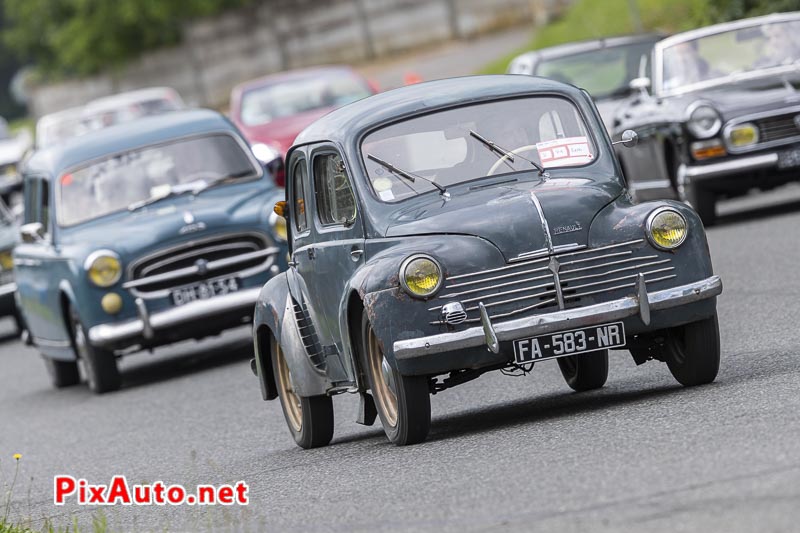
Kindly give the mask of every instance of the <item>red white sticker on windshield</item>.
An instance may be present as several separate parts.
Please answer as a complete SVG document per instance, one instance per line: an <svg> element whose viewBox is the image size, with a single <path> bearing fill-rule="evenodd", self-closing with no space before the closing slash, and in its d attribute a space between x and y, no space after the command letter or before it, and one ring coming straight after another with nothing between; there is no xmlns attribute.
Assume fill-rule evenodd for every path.
<svg viewBox="0 0 800 533"><path fill-rule="evenodd" d="M594 159L592 155L587 137L581 136L579 137L572 137L537 143L536 146L538 150L541 162L543 167L548 168L562 166L572 166L588 164Z"/></svg>

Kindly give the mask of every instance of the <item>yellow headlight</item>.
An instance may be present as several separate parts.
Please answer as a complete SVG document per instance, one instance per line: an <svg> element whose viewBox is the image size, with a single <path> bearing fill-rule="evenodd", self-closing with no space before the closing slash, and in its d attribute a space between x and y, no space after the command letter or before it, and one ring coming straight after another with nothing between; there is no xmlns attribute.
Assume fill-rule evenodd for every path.
<svg viewBox="0 0 800 533"><path fill-rule="evenodd" d="M425 256L412 256L405 261L401 267L400 273L403 286L410 294L420 297L428 297L435 293L438 289L441 283L441 270L438 264L430 258Z"/></svg>
<svg viewBox="0 0 800 533"><path fill-rule="evenodd" d="M0 266L2 270L13 270L13 261L12 252L9 250L0 252Z"/></svg>
<svg viewBox="0 0 800 533"><path fill-rule="evenodd" d="M734 147L743 147L758 143L759 138L759 133L757 128L754 124L748 123L744 123L731 128L728 134L730 145Z"/></svg>
<svg viewBox="0 0 800 533"><path fill-rule="evenodd" d="M651 241L656 247L667 250L676 248L682 244L685 240L688 232L685 218L679 213L671 209L662 209L654 212L649 218L647 226L649 235Z"/></svg>
<svg viewBox="0 0 800 533"><path fill-rule="evenodd" d="M88 276L91 282L100 287L108 287L116 283L121 278L122 270L119 258L112 251L99 251L89 256L85 265Z"/></svg>

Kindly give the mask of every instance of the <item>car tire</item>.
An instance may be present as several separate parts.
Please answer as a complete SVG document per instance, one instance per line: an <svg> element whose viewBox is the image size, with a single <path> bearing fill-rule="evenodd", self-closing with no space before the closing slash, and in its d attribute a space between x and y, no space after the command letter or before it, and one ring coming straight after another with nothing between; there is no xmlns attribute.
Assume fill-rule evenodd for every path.
<svg viewBox="0 0 800 533"><path fill-rule="evenodd" d="M77 361L66 361L54 360L44 355L45 364L52 384L54 388L64 388L76 385L80 383L80 376Z"/></svg>
<svg viewBox="0 0 800 533"><path fill-rule="evenodd" d="M585 354L558 358L557 361L562 374L567 384L576 392L583 392L603 387L606 382L608 375L608 350L602 350Z"/></svg>
<svg viewBox="0 0 800 533"><path fill-rule="evenodd" d="M285 358L282 348L273 337L271 348L273 370L284 417L291 434L297 445L305 449L309 449L328 445L332 439L334 432L334 414L332 398L326 395L308 397L300 396L294 392L289 366Z"/></svg>
<svg viewBox="0 0 800 533"><path fill-rule="evenodd" d="M396 445L403 446L422 442L428 437L431 421L431 411L429 381L426 376L404 376L390 365L384 356L382 348L365 312L362 318L361 353L370 388L384 430L389 440Z"/></svg>
<svg viewBox="0 0 800 533"><path fill-rule="evenodd" d="M720 344L718 320L716 312L711 318L670 329L668 333L667 344L667 365L674 378L684 386L694 386L710 383L714 381L718 373L720 362Z"/></svg>
<svg viewBox="0 0 800 533"><path fill-rule="evenodd" d="M71 325L73 348L80 364L83 368L89 389L96 394L101 394L118 390L121 386L121 376L118 369L116 358L113 352L96 347L91 344L85 329L75 309L71 308L69 313Z"/></svg>
<svg viewBox="0 0 800 533"><path fill-rule="evenodd" d="M704 189L695 184L687 184L681 188L680 199L691 206L695 210L706 228L712 226L716 221L716 197L714 193Z"/></svg>

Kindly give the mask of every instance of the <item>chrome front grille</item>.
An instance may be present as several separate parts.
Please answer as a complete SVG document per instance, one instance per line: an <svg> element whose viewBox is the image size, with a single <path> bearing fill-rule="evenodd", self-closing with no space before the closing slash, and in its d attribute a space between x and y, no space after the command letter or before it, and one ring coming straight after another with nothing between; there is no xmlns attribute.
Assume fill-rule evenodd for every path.
<svg viewBox="0 0 800 533"><path fill-rule="evenodd" d="M447 277L442 291L437 298L438 305L428 308L432 315L431 324L442 324L442 307L451 302L460 301L467 314L466 323L480 322L478 303L483 303L491 319L499 319L527 313L578 307L614 298L616 292L633 289L639 274L643 275L647 286L675 278L674 267L668 254L657 252L641 239L592 249L587 248L477 272Z"/></svg>
<svg viewBox="0 0 800 533"><path fill-rule="evenodd" d="M279 249L273 246L265 235L258 233L237 233L190 241L177 246L162 250L133 262L128 269L128 280L122 286L136 295L146 297L160 297L168 294L171 289L204 280L230 276L249 276L267 269L272 264Z"/></svg>
<svg viewBox="0 0 800 533"><path fill-rule="evenodd" d="M800 129L795 121L796 112L769 117L765 117L756 121L759 132L759 143L764 143L789 139L800 137Z"/></svg>

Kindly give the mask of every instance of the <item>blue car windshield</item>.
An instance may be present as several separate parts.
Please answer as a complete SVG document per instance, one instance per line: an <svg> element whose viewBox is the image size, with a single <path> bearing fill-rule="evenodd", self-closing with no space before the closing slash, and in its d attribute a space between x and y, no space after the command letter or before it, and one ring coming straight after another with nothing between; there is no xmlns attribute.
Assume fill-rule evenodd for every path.
<svg viewBox="0 0 800 533"><path fill-rule="evenodd" d="M589 128L575 104L563 97L537 96L487 102L434 112L389 125L374 131L365 137L361 147L362 157L374 192L383 202L395 202L436 189L429 181L447 187L486 176L535 170L589 165L595 160L597 153ZM403 173L423 178L413 180Z"/></svg>
<svg viewBox="0 0 800 533"><path fill-rule="evenodd" d="M70 226L91 220L129 207L150 200L163 198L178 190L198 190L227 177L236 180L248 179L260 175L261 171L254 163L252 158L235 138L225 133L205 136L190 137L120 153L64 174L59 178L57 199L57 218L60 226Z"/></svg>

